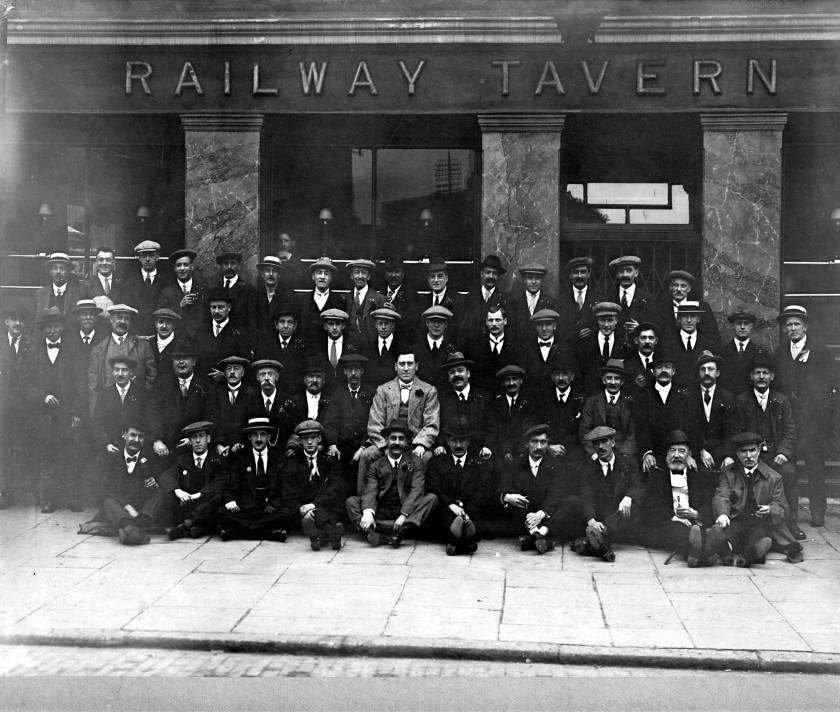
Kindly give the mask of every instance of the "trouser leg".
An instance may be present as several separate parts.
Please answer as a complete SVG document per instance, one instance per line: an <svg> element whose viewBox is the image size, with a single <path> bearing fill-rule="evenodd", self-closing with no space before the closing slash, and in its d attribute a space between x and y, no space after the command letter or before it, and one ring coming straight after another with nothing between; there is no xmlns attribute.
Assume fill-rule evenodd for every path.
<svg viewBox="0 0 840 712"><path fill-rule="evenodd" d="M797 425L797 433L799 438L798 451L799 457L805 461L805 469L808 481L808 489L809 507L812 520L824 518L827 507L825 480L825 443L828 437L819 424L805 422L801 428Z"/></svg>
<svg viewBox="0 0 840 712"><path fill-rule="evenodd" d="M582 501L577 497L571 497L553 512L550 518L542 521L549 529L551 536L565 542L583 536L586 528L586 522L584 518Z"/></svg>
<svg viewBox="0 0 840 712"><path fill-rule="evenodd" d="M407 524L412 524L419 528L429 517L437 505L437 496L431 493L427 493L421 498L413 512L411 512L404 522Z"/></svg>
<svg viewBox="0 0 840 712"><path fill-rule="evenodd" d="M360 520L361 520L363 513L361 501L361 497L356 495L349 497L346 501L346 510L352 524L358 526Z"/></svg>
<svg viewBox="0 0 840 712"><path fill-rule="evenodd" d="M374 462L382 456L382 452L377 448L370 446L362 453L359 459L356 484L356 494L359 498L363 495L365 487L365 478L369 465Z"/></svg>

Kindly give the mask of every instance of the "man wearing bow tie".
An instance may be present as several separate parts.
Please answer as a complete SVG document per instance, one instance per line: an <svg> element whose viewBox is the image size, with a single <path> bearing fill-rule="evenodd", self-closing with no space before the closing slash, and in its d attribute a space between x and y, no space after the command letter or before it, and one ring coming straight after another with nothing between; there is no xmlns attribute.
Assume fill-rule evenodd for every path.
<svg viewBox="0 0 840 712"><path fill-rule="evenodd" d="M23 409L19 395L19 377L20 368L30 344L29 337L24 334L25 324L23 310L7 307L3 312L6 331L0 338L0 422L2 426L0 430L0 511L7 508L14 502L14 489L23 487L24 458L26 450L23 446L24 429L23 424Z"/></svg>
<svg viewBox="0 0 840 712"><path fill-rule="evenodd" d="M560 316L558 312L550 309L544 309L537 312L528 319L533 329L529 340L521 346L520 354L522 359L522 364L529 376L528 392L536 397L540 392L551 384L549 362L554 353L558 351L568 351L571 347L568 342L562 342L557 333L557 326Z"/></svg>

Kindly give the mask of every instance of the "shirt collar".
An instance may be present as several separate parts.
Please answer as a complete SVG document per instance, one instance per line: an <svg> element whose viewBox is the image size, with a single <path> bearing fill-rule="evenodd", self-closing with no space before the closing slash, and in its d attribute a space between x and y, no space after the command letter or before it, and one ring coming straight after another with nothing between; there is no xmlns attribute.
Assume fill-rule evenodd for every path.
<svg viewBox="0 0 840 712"><path fill-rule="evenodd" d="M234 387L231 387L228 383L228 391L231 392L236 392L241 388L242 384L241 382Z"/></svg>
<svg viewBox="0 0 840 712"><path fill-rule="evenodd" d="M147 272L141 269L141 276L142 276L144 280L149 277L153 278L157 276L157 271L156 267L153 271L149 272Z"/></svg>
<svg viewBox="0 0 840 712"><path fill-rule="evenodd" d="M188 387L190 385L194 375L194 373L187 378L183 379L179 377L178 376L179 385L183 383L184 384Z"/></svg>
<svg viewBox="0 0 840 712"><path fill-rule="evenodd" d="M127 452L127 448L126 450L124 447L123 452L124 462L127 458L131 457L135 457L135 455L132 455ZM139 456L137 461L139 462ZM139 455L139 453L136 454Z"/></svg>
<svg viewBox="0 0 840 712"><path fill-rule="evenodd" d="M574 294L581 293L585 295L588 289L588 282L583 288L579 289L573 285Z"/></svg>
<svg viewBox="0 0 840 712"><path fill-rule="evenodd" d="M495 337L494 335L490 334L489 335L490 342L496 344L500 344L504 342L505 338L505 336L503 332L499 337Z"/></svg>
<svg viewBox="0 0 840 712"><path fill-rule="evenodd" d="M532 470L534 469L532 468L538 467L542 461L543 457L539 460L535 460L529 455L528 457L529 461L529 465Z"/></svg>
<svg viewBox="0 0 840 712"><path fill-rule="evenodd" d="M306 395L309 400L320 400L321 395L320 391L318 394L314 394L314 395L307 391Z"/></svg>
<svg viewBox="0 0 840 712"><path fill-rule="evenodd" d="M56 296L60 293L59 292L63 294L67 288L67 284L66 282L63 286L59 287L58 287L54 284L52 285L53 291L53 292Z"/></svg>
<svg viewBox="0 0 840 712"><path fill-rule="evenodd" d="M798 353L804 348L807 337L807 333L799 342L795 342L791 341L790 344L792 353Z"/></svg>
<svg viewBox="0 0 840 712"><path fill-rule="evenodd" d="M657 380L655 383L655 389L661 393L668 394L674 382L669 382L666 386L662 386Z"/></svg>
<svg viewBox="0 0 840 712"><path fill-rule="evenodd" d="M762 394L758 390L754 388L754 392L757 399L757 400L761 401L766 399L769 395L769 389Z"/></svg>
<svg viewBox="0 0 840 712"><path fill-rule="evenodd" d="M62 339L60 338L55 341L51 341L47 338L45 338L45 343L48 344L61 344Z"/></svg>
<svg viewBox="0 0 840 712"><path fill-rule="evenodd" d="M606 462L604 462L599 459L598 458L598 462L602 469L602 471L606 469L607 466L614 469L615 462L616 458L614 452L610 460Z"/></svg>
<svg viewBox="0 0 840 712"><path fill-rule="evenodd" d="M119 345L120 345L124 342L127 337L127 334L122 336L118 336L117 334L113 333L112 332L112 337L113 341Z"/></svg>
<svg viewBox="0 0 840 712"><path fill-rule="evenodd" d="M562 399L566 399L570 393L571 392L571 388L570 387L566 389L567 390L561 392L560 389L555 386L555 389L557 397Z"/></svg>
<svg viewBox="0 0 840 712"><path fill-rule="evenodd" d="M615 398L618 402L620 400L621 396L621 390L619 390L619 392L615 394L610 394L605 388L604 393L608 403L611 398Z"/></svg>
<svg viewBox="0 0 840 712"><path fill-rule="evenodd" d="M457 457L454 453L450 453L453 459L453 464L458 465L459 461L462 461L462 464L465 464L466 458L466 452L461 458Z"/></svg>
<svg viewBox="0 0 840 712"><path fill-rule="evenodd" d="M684 344L686 339L686 338L690 337L694 340L696 340L698 333L697 331L694 332L689 334L681 329L680 330L680 334L681 340Z"/></svg>
<svg viewBox="0 0 840 712"><path fill-rule="evenodd" d="M386 347L389 349L393 341L394 335L393 333L387 337L383 339L379 336L380 342L384 341Z"/></svg>
<svg viewBox="0 0 840 712"><path fill-rule="evenodd" d="M85 333L80 330L80 336L83 341L86 337L92 340L95 335L95 329L88 334L83 334Z"/></svg>
<svg viewBox="0 0 840 712"><path fill-rule="evenodd" d="M744 348L746 349L750 343L750 339L748 337L747 339L743 341L739 341L738 339L733 338L734 344L735 342L736 349L740 349L741 344L743 344Z"/></svg>
<svg viewBox="0 0 840 712"><path fill-rule="evenodd" d="M530 301L535 301L539 300L541 294L541 290L539 290L534 294L531 293L526 290L525 295L526 293L526 299Z"/></svg>
<svg viewBox="0 0 840 712"><path fill-rule="evenodd" d="M635 281L630 287L625 290L623 287L620 287L620 295L626 293L628 302L632 302L635 292L636 286Z"/></svg>
<svg viewBox="0 0 840 712"><path fill-rule="evenodd" d="M541 348L545 347L542 345L545 343L551 345L553 345L555 338L553 335L550 339L546 340L544 340L540 338L538 338L538 343L540 347Z"/></svg>
<svg viewBox="0 0 840 712"><path fill-rule="evenodd" d="M456 392L460 397L461 393L468 400L471 388L471 387L469 383L464 387L464 389L460 391L456 391Z"/></svg>
<svg viewBox="0 0 840 712"><path fill-rule="evenodd" d="M482 286L481 288L482 292L482 296L488 299L493 295L495 291L495 287L489 290Z"/></svg>
<svg viewBox="0 0 840 712"><path fill-rule="evenodd" d="M170 335L170 336L165 339L161 339L160 337L157 337L157 342L160 350L163 350L160 348L161 346L165 347L173 340L175 335L174 330Z"/></svg>
<svg viewBox="0 0 840 712"><path fill-rule="evenodd" d="M429 334L427 332L427 340L431 349L432 348L436 345L441 345L443 336L436 340L433 340Z"/></svg>
<svg viewBox="0 0 840 712"><path fill-rule="evenodd" d="M187 282L178 282L178 286L182 291L186 290L188 292L192 291L193 279L194 278L190 278Z"/></svg>
<svg viewBox="0 0 840 712"><path fill-rule="evenodd" d="M229 287L233 287L238 281L238 274L231 278L230 278L228 283ZM227 280L227 277L222 279Z"/></svg>
<svg viewBox="0 0 840 712"><path fill-rule="evenodd" d="M511 397L510 395L505 394L509 407L513 406L515 404L517 397L518 399L518 393L517 396L516 396Z"/></svg>
<svg viewBox="0 0 840 712"><path fill-rule="evenodd" d="M354 299L357 298L363 301L366 297L368 290L368 285L366 284L363 289L359 290L354 289Z"/></svg>
<svg viewBox="0 0 840 712"><path fill-rule="evenodd" d="M222 322L221 323L213 322L213 326L214 332L218 326L219 331L223 329L228 325L229 321L229 317Z"/></svg>
<svg viewBox="0 0 840 712"><path fill-rule="evenodd" d="M395 460L392 458L390 454L388 454L387 457L391 466L395 469L398 465L400 460L399 459Z"/></svg>
<svg viewBox="0 0 840 712"><path fill-rule="evenodd" d="M714 385L707 389L706 388L701 386L702 389L705 394L706 390L713 398L715 392L716 386L716 382Z"/></svg>

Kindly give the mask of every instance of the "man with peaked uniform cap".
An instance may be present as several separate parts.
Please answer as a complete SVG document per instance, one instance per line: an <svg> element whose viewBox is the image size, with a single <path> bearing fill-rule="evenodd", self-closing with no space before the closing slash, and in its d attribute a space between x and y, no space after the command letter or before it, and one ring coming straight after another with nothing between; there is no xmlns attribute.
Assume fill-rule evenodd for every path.
<svg viewBox="0 0 840 712"><path fill-rule="evenodd" d="M180 433L189 441L190 449L177 454L171 467L164 471L159 479L160 487L169 506L177 511L177 525L168 531L170 541L187 536L197 538L211 532L215 527L215 516L228 487L229 475L225 459L212 451L211 446L213 423L206 421L199 421L185 426Z"/></svg>
<svg viewBox="0 0 840 712"><path fill-rule="evenodd" d="M537 263L529 263L518 269L523 283L509 299L506 311L509 322L509 331L518 343L524 343L532 334L532 329L529 318L543 309L549 309L561 313L554 297L543 288L543 280L548 270L544 265ZM559 328L562 333L568 332L573 326L572 322L568 320L568 324ZM569 310L566 315L572 314Z"/></svg>
<svg viewBox="0 0 840 712"><path fill-rule="evenodd" d="M584 388L576 383L576 362L570 353L560 352L552 356L549 364L552 383L552 387L544 389L540 396L539 419L549 425L549 454L561 461L564 471L574 481L569 485L572 492L577 493L579 488L578 479L578 472L582 463L587 456L579 440L579 431L583 408L586 400Z"/></svg>
<svg viewBox="0 0 840 712"><path fill-rule="evenodd" d="M473 362L465 357L461 352L456 351L447 355L440 367L442 371L448 374L448 384L437 392L440 406L440 420L445 423L457 417L466 418L474 432L472 440L478 456L485 459L491 456L491 451L486 447L487 429L487 411L489 400L487 394L473 387L470 382L470 375ZM441 454L445 447L445 442L439 435L434 453Z"/></svg>
<svg viewBox="0 0 840 712"><path fill-rule="evenodd" d="M294 290L282 281L284 269L281 259L275 256L269 255L264 257L256 265L260 275L260 284L257 289L257 298L256 333L254 338L258 341L265 335L273 335L279 307L295 299ZM295 304L295 316L298 320L298 308Z"/></svg>
<svg viewBox="0 0 840 712"><path fill-rule="evenodd" d="M465 345L466 354L474 360L475 366L472 373L473 382L479 388L491 394L498 392L498 382L494 376L501 367L521 362L519 345L525 341L518 338L513 327L509 322L507 309L502 306L489 308L485 320L485 332L478 339ZM526 319L526 324L531 329L528 333L532 335L532 328Z"/></svg>
<svg viewBox="0 0 840 712"><path fill-rule="evenodd" d="M345 297L331 289L331 284L338 273L338 269L328 257L321 257L310 265L310 275L315 287L312 291L297 295L298 301L298 328L301 339L309 346L323 341L324 325L322 315L325 310L334 309L347 313L347 306Z"/></svg>
<svg viewBox="0 0 840 712"><path fill-rule="evenodd" d="M138 311L134 328L136 333L143 336L154 335L155 329L152 314L158 307L158 303L162 289L171 284L174 279L170 271L159 270L157 266L161 247L159 243L149 240L145 240L134 246L134 253L141 268L129 270L125 278L125 287L127 291L125 302L135 307Z"/></svg>
<svg viewBox="0 0 840 712"><path fill-rule="evenodd" d="M495 375L501 386L502 393L489 400L487 408L487 437L484 443L494 456L494 464L500 470L504 462L509 462L517 456L520 450L524 433L538 422L538 407L535 399L522 393L522 389L526 374L525 370L513 363L499 369Z"/></svg>
<svg viewBox="0 0 840 712"><path fill-rule="evenodd" d="M247 424L248 419L262 410L262 401L259 388L246 380L246 375L250 369L251 364L249 360L240 356L232 355L220 361L216 366L224 375L224 383L212 390L209 396L207 406L207 416L214 426L211 431L213 451L220 456L229 457L245 447L245 442L242 436L242 430Z"/></svg>
<svg viewBox="0 0 840 712"><path fill-rule="evenodd" d="M489 309L499 306L508 307L509 303L508 295L498 285L498 281L507 272L496 255L492 254L485 257L479 265L479 284L462 297L462 308L456 315L458 340L458 344L473 342L477 340L484 334L486 317Z"/></svg>
<svg viewBox="0 0 840 712"><path fill-rule="evenodd" d="M672 331L665 345L678 356L676 384L680 387L693 387L697 381L691 368L700 354L704 352L715 352L719 344L698 332L698 321L702 318L704 313L698 302L685 300L678 307L678 319L680 327L676 333Z"/></svg>
<svg viewBox="0 0 840 712"><path fill-rule="evenodd" d="M280 452L269 446L277 431L266 417L250 418L242 433L249 442L246 448L238 452L229 464L229 484L223 495L224 505L217 510L217 519L221 539L225 541L233 539L264 539L283 543L287 539L286 527L295 520L293 514L282 506L283 497L281 472L282 458Z"/></svg>
<svg viewBox="0 0 840 712"><path fill-rule="evenodd" d="M341 472L338 459L319 450L324 427L316 420L304 420L295 427L295 434L301 442L301 450L285 460L281 473L282 478L283 508L290 513L290 519L299 522L304 534L309 537L311 548L318 552L327 540L334 550L340 550L344 527L342 521L346 500L350 487Z"/></svg>
<svg viewBox="0 0 840 712"><path fill-rule="evenodd" d="M222 273L217 285L226 291L231 304L230 316L231 322L247 337L248 341L253 342L257 336L257 291L254 286L244 281L239 274L239 268L243 259L243 254L239 252L227 251L216 256L216 263L220 266Z"/></svg>
<svg viewBox="0 0 840 712"><path fill-rule="evenodd" d="M397 352L404 342L397 333L397 326L402 323L402 317L400 313L386 305L382 308L374 310L370 314L376 331L375 335L364 340L361 345L361 352L368 360L365 366L365 381L376 387L392 379L394 375L394 366Z"/></svg>
<svg viewBox="0 0 840 712"><path fill-rule="evenodd" d="M721 386L735 395L748 391L752 388L752 382L750 376L752 361L757 355L772 356L770 350L757 344L751 337L757 316L745 309L738 309L728 316L727 320L733 325L734 336L723 344L717 353L723 358L721 381Z"/></svg>
<svg viewBox="0 0 840 712"><path fill-rule="evenodd" d="M254 346L254 353L257 360L269 359L282 364L282 373L280 377L280 388L287 393L296 393L302 391L303 364L307 354L307 346L297 333L297 306L292 299L277 302L273 309L274 319L271 331L264 333Z"/></svg>
<svg viewBox="0 0 840 712"><path fill-rule="evenodd" d="M678 306L690 298L695 299L693 295L696 282L695 277L687 271L675 269L670 271L666 276L670 292L669 296L662 301L660 307L660 314L657 320L671 338L675 337L680 328ZM698 299L697 303L701 312L701 317L697 328L697 332L708 339L715 349L719 346L721 341L719 329L713 312L709 303Z"/></svg>
<svg viewBox="0 0 840 712"><path fill-rule="evenodd" d="M600 370L603 389L586 399L580 418L579 435L580 441L590 458L594 459L597 454L589 436L590 432L599 427L608 427L616 431L611 436L619 453L627 458L634 458L638 452L636 402L626 385L628 374L623 366L623 361L619 359L611 359Z"/></svg>
<svg viewBox="0 0 840 712"><path fill-rule="evenodd" d="M364 355L353 353L345 353L338 363L344 370L347 384L334 390L330 397L329 405L324 409L320 409L323 414L321 421L323 426L323 442L329 453L339 461L346 476L355 481L354 473L359 459L364 452L369 415L375 393L376 387L362 382L369 361Z"/></svg>
<svg viewBox="0 0 840 712"><path fill-rule="evenodd" d="M447 541L446 550L447 555L474 553L477 548L477 524L494 503L495 479L491 462L484 458L477 458L470 442L475 434L467 419L453 416L442 428L446 443L445 451L432 457L428 464L426 479L426 491L437 497L438 505L428 523L428 528L434 535Z"/></svg>
<svg viewBox="0 0 840 712"><path fill-rule="evenodd" d="M348 263L347 267L354 285L353 290L347 296L348 327L347 331L349 339L359 345L364 341L373 337L375 333L375 328L371 314L374 310L382 308L386 301L385 296L369 287L369 282L376 268L375 262L365 259L357 259Z"/></svg>
<svg viewBox="0 0 840 712"><path fill-rule="evenodd" d="M229 356L234 355L250 360L252 353L247 333L231 320L231 293L222 287L216 287L206 295L211 318L209 323L201 325L197 331L194 344L199 355L196 371L217 385L225 377L216 367L219 361Z"/></svg>
<svg viewBox="0 0 840 712"><path fill-rule="evenodd" d="M699 375L699 389L695 378L695 386L690 392L690 399L694 413L693 422L698 424L701 435L695 443L696 457L707 468L717 470L731 463L734 455L732 448L731 438L738 430L738 415L733 395L717 385L722 359L708 351L704 351L694 365L694 373Z"/></svg>
<svg viewBox="0 0 840 712"><path fill-rule="evenodd" d="M182 318L177 327L182 331L180 335L194 341L204 325L210 322L209 304L207 300L207 289L194 278L194 264L198 253L191 250L183 249L174 252L168 257L175 274L175 282L163 288L158 299L157 308L170 308Z"/></svg>
<svg viewBox="0 0 840 712"><path fill-rule="evenodd" d="M623 359L625 354L631 349L623 342L624 335L618 331L619 320L621 308L617 303L609 302L602 302L593 306L592 310L597 323L597 329L585 339L579 339L574 345L574 351L577 362L581 367L581 374L582 382L590 395L600 390L601 386L601 370L610 360Z"/></svg>
<svg viewBox="0 0 840 712"><path fill-rule="evenodd" d="M590 256L580 256L569 260L566 265L566 273L569 279L569 284L561 290L558 300L558 312L565 314L570 314L574 316L574 324L569 338L573 342L579 339L586 339L597 330L597 323L592 309L595 304L605 301L605 297L596 291L591 282L592 269L594 262Z"/></svg>
<svg viewBox="0 0 840 712"><path fill-rule="evenodd" d="M108 362L112 369L114 383L99 394L91 421L94 441L97 448L97 455L101 457L106 453L115 454L123 445L123 424L128 421L135 421L145 418L150 393L136 382L135 375L138 364L136 360L128 356L117 355L110 358Z"/></svg>

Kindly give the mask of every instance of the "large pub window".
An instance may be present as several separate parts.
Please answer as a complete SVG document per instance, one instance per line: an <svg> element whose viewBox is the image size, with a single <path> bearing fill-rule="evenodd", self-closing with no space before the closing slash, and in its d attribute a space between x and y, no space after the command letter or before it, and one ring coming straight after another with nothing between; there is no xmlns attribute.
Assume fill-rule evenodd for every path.
<svg viewBox="0 0 840 712"><path fill-rule="evenodd" d="M614 284L607 265L620 254L637 254L643 261L640 279L645 289L658 297L666 293L665 275L672 269L686 269L701 278L702 135L696 118L688 116L637 115L633 116L575 115L567 119L561 151L561 263L574 256L589 255L595 259L594 278L599 291L608 292Z"/></svg>

